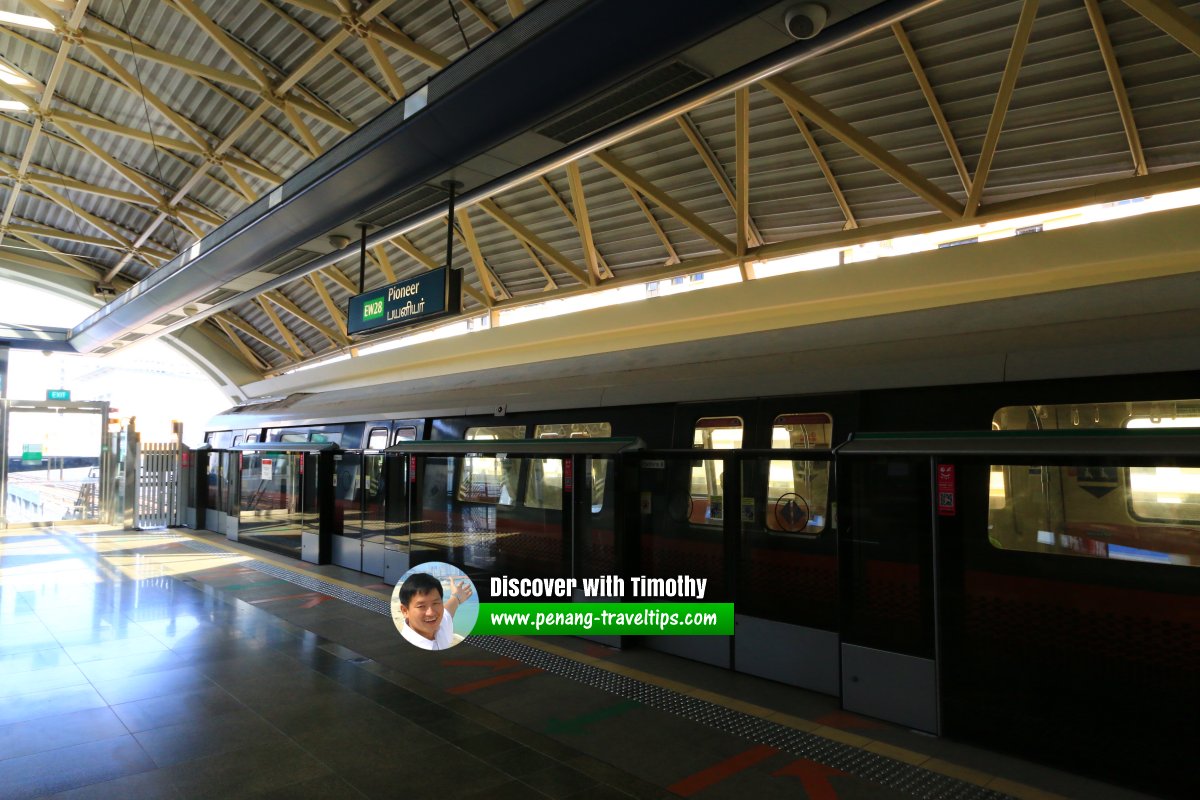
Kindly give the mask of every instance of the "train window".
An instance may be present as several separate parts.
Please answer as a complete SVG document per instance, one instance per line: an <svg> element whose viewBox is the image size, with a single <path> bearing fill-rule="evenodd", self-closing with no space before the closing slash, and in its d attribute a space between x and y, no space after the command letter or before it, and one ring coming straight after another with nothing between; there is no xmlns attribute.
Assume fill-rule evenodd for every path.
<svg viewBox="0 0 1200 800"><path fill-rule="evenodd" d="M246 443L258 443L260 438L258 434L249 434L246 439Z"/></svg>
<svg viewBox="0 0 1200 800"><path fill-rule="evenodd" d="M368 438L366 449L371 450L380 450L385 449L388 445L389 430L385 427L371 428Z"/></svg>
<svg viewBox="0 0 1200 800"><path fill-rule="evenodd" d="M796 460L771 460L769 471L766 527L770 532L783 535L817 535L826 528L830 466L830 461ZM772 449L824 449L831 446L832 418L826 413L807 413L803 414L786 414L776 417L772 431Z"/></svg>
<svg viewBox="0 0 1200 800"><path fill-rule="evenodd" d="M1200 521L1200 469L1173 467L1130 467L1129 472L1129 492L1130 510L1134 517L1143 520L1175 523L1188 521L1195 522ZM1126 427L1140 429L1200 428L1200 416L1151 416L1133 416L1126 422Z"/></svg>
<svg viewBox="0 0 1200 800"><path fill-rule="evenodd" d="M535 508L562 509L563 459L551 459L531 459L531 468L524 505ZM611 436L611 423L580 423L539 425L535 427L534 439L583 438L606 438ZM608 459L591 459L592 479L592 512L598 514L602 509Z"/></svg>
<svg viewBox="0 0 1200 800"><path fill-rule="evenodd" d="M691 480L691 509L689 518L692 523L718 525L723 524L723 483L724 461L715 459L696 462L692 469ZM693 447L700 449L733 450L741 447L744 423L740 417L706 417L698 420L694 428Z"/></svg>
<svg viewBox="0 0 1200 800"><path fill-rule="evenodd" d="M405 441L415 441L417 438L417 432L415 427L409 426L398 428L393 432L392 445Z"/></svg>
<svg viewBox="0 0 1200 800"><path fill-rule="evenodd" d="M238 434L233 437L232 441L231 446L235 447L240 444L243 438L241 434Z"/></svg>
<svg viewBox="0 0 1200 800"><path fill-rule="evenodd" d="M989 496L989 539L994 547L1036 552L1200 566L1200 469L1170 466L1081 465L1077 466L992 466ZM1002 408L994 415L993 428L999 430L1141 429L1200 428L1200 400L1018 406Z"/></svg>
<svg viewBox="0 0 1200 800"><path fill-rule="evenodd" d="M462 459L462 470L458 486L457 497L459 501L484 503L511 507L517 488L520 460L501 456L468 456ZM469 440L508 440L525 438L525 426L495 426L467 428L465 438Z"/></svg>
<svg viewBox="0 0 1200 800"><path fill-rule="evenodd" d="M281 433L279 441L284 442L308 442L308 432L302 433Z"/></svg>

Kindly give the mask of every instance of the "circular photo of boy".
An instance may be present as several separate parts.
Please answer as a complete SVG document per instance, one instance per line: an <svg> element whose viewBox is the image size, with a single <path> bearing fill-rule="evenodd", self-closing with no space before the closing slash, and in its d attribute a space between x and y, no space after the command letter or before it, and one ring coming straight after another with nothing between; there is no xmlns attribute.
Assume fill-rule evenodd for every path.
<svg viewBox="0 0 1200 800"><path fill-rule="evenodd" d="M443 650L455 645L471 632L477 619L479 602L473 582L456 566L443 562L427 562L414 567L404 574L393 590L391 604L392 619L403 637L416 647L428 650Z"/></svg>

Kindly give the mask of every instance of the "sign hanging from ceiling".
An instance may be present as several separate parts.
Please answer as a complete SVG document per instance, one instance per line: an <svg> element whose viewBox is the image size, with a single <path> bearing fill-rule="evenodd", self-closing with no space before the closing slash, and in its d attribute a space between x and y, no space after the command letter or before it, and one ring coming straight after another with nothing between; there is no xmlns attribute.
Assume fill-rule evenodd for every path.
<svg viewBox="0 0 1200 800"><path fill-rule="evenodd" d="M357 334L422 322L439 317L459 313L461 309L461 272L443 267L418 276L351 297L348 304L347 325L349 334Z"/></svg>

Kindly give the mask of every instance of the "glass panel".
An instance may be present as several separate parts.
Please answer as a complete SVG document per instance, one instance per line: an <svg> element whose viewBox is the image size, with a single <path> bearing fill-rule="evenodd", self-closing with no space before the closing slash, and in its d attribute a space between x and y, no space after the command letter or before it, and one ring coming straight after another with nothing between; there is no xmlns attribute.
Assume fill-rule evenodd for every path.
<svg viewBox="0 0 1200 800"><path fill-rule="evenodd" d="M562 500L563 458L531 460L531 468L525 496L525 504L537 508L547 508L560 509ZM611 436L611 423L583 423L539 425L535 428L534 439L587 438L606 438ZM602 509L605 474L591 475L593 488L592 507L593 513L597 513ZM591 460L592 469L607 469L607 460Z"/></svg>
<svg viewBox="0 0 1200 800"><path fill-rule="evenodd" d="M817 535L826 528L830 469L830 461L792 461L774 460L770 462L765 523L767 529L779 535ZM831 442L832 420L828 413L783 414L776 418L773 426L772 449L799 449L828 448Z"/></svg>
<svg viewBox="0 0 1200 800"><path fill-rule="evenodd" d="M838 591L837 539L831 532L820 536L782 532L773 526L801 525L802 518L790 516L786 499L775 494L780 466L790 475L809 470L828 475L829 461L779 461L764 458L743 462L743 493L762 503L764 482L770 486L765 507L759 505L752 516L743 511L742 536L738 574L737 608L739 613L827 630L837 630ZM826 499L821 495L818 502L823 509Z"/></svg>
<svg viewBox="0 0 1200 800"><path fill-rule="evenodd" d="M708 580L705 601L720 602L729 600L727 583L725 579L725 538L723 528L712 525L695 523L708 521L695 514L696 498L692 496L694 468L692 459L687 456L673 456L643 464L639 469L640 494L638 500L641 509L640 550L641 574L651 577L676 579L681 575ZM714 498L718 508L723 504L725 497L719 493ZM724 462L718 461L715 471L719 474L726 468Z"/></svg>
<svg viewBox="0 0 1200 800"><path fill-rule="evenodd" d="M417 432L415 427L401 427L403 428L398 428L394 431L392 443L395 444L404 441L415 441L417 438Z"/></svg>
<svg viewBox="0 0 1200 800"><path fill-rule="evenodd" d="M362 457L360 453L348 453L334 456L334 513L335 519L333 533L355 538L361 535L363 491L361 479Z"/></svg>
<svg viewBox="0 0 1200 800"><path fill-rule="evenodd" d="M386 531L385 511L385 491L384 470L385 456L381 454L369 454L363 456L363 480L362 495L363 503L361 533L363 540L381 541Z"/></svg>
<svg viewBox="0 0 1200 800"><path fill-rule="evenodd" d="M932 567L932 542L930 502L930 465L927 458L898 457L848 459L848 483L842 496L850 498L849 520L840 521L840 585L844 586L841 631L845 642L873 648L929 658L933 658Z"/></svg>
<svg viewBox="0 0 1200 800"><path fill-rule="evenodd" d="M720 460L706 460L695 463L691 470L691 500L688 519L694 524L723 525L723 478L724 462ZM738 417L709 417L698 420L694 431L693 446L698 449L733 450L742 446L743 420Z"/></svg>
<svg viewBox="0 0 1200 800"><path fill-rule="evenodd" d="M621 574L616 531L613 497L607 478L613 465L613 458L587 458L585 466L586 473L592 478L592 514L580 514L576 522L577 535L575 553L576 568L574 574L579 577L593 578Z"/></svg>
<svg viewBox="0 0 1200 800"><path fill-rule="evenodd" d="M1111 429L1130 428L1200 428L1200 400L1161 400L1157 401L1142 401L1048 405L1013 406L1000 408L993 417L993 430Z"/></svg>
<svg viewBox="0 0 1200 800"><path fill-rule="evenodd" d="M238 539L253 545L299 558L301 550L301 530L303 522L301 465L303 453L241 453L241 482Z"/></svg>
<svg viewBox="0 0 1200 800"><path fill-rule="evenodd" d="M998 508L990 504L988 521L989 539L995 548L1048 554L1131 560L1178 565L1200 565L1200 469L1169 466L1126 466L1092 464L1073 466L1011 465L1002 467L1008 477L1005 506Z"/></svg>
<svg viewBox="0 0 1200 800"><path fill-rule="evenodd" d="M8 419L8 451L7 520L9 524L71 520L98 520L98 470L102 440L108 421L98 412L65 413L11 410Z"/></svg>
<svg viewBox="0 0 1200 800"><path fill-rule="evenodd" d="M485 460L478 457L420 457L418 461L421 478L421 494L413 497L414 505L410 544L411 565L430 561L444 561L462 566L478 587L489 576L505 574L526 577L561 577L570 574L569 548L564 539L560 512L511 506L495 502L493 493L461 493L462 482L454 479L456 472L466 473L469 468L464 462ZM514 485L525 458L488 459L502 462L501 473L513 476Z"/></svg>
<svg viewBox="0 0 1200 800"><path fill-rule="evenodd" d="M457 493L457 499L464 502L483 503L505 506L513 505L520 473L518 459L510 459L505 456L469 456L462 460L462 468ZM466 433L466 440L494 441L499 440L524 439L525 425L469 428Z"/></svg>

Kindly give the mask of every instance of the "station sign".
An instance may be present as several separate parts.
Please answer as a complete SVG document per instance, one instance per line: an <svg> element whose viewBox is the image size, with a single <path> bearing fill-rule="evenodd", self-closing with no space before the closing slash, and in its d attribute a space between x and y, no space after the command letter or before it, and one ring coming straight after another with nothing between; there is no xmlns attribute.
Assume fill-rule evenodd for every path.
<svg viewBox="0 0 1200 800"><path fill-rule="evenodd" d="M41 463L43 459L42 445L38 442L33 444L24 444L22 447L22 463Z"/></svg>
<svg viewBox="0 0 1200 800"><path fill-rule="evenodd" d="M49 401L71 401L71 391L64 389L52 389L46 391L46 399Z"/></svg>
<svg viewBox="0 0 1200 800"><path fill-rule="evenodd" d="M461 309L461 272L443 267L418 276L351 297L348 304L347 328L350 335L418 323L439 317L459 313Z"/></svg>

